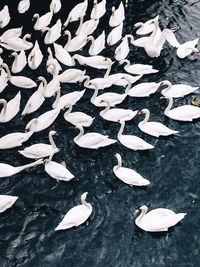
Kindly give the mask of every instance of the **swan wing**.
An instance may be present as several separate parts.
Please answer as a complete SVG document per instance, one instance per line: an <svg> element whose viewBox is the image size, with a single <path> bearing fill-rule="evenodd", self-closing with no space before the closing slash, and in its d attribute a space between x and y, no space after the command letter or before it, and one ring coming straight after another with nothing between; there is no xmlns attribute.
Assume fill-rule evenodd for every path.
<svg viewBox="0 0 200 267"><path fill-rule="evenodd" d="M13 205L16 201L18 198L17 196L1 195L0 196L0 213L1 213L13 206Z"/></svg>
<svg viewBox="0 0 200 267"><path fill-rule="evenodd" d="M108 35L107 40L108 45L113 45L115 44L121 39L123 26L123 22L121 22L118 26L113 29Z"/></svg>
<svg viewBox="0 0 200 267"><path fill-rule="evenodd" d="M161 93L165 96L170 97L170 96L174 98L181 97L182 97L195 91L200 88L198 87L193 87L189 85L181 84L177 84L173 85L170 89L163 89Z"/></svg>
<svg viewBox="0 0 200 267"><path fill-rule="evenodd" d="M27 77L23 76L11 76L10 81L12 84L18 87L27 88L32 88L37 86L37 84L31 79Z"/></svg>
<svg viewBox="0 0 200 267"><path fill-rule="evenodd" d="M51 145L47 144L38 143L38 144L31 145L30 147L27 147L23 150L19 150L18 152L24 156L28 158L41 158L49 156L52 152L55 152L55 150Z"/></svg>
<svg viewBox="0 0 200 267"><path fill-rule="evenodd" d="M200 108L192 105L185 105L178 107L171 110L166 114L165 112L165 116L166 115L172 118L172 119L184 121L191 121L200 117Z"/></svg>
<svg viewBox="0 0 200 267"><path fill-rule="evenodd" d="M74 62L71 56L70 55L62 46L55 43L52 45L54 45L55 55L58 60L63 64L67 66L74 66Z"/></svg>
<svg viewBox="0 0 200 267"><path fill-rule="evenodd" d="M141 83L131 88L129 92L128 91L128 95L132 96L133 97L147 97L151 94L152 94L156 92L161 83L150 82L148 83Z"/></svg>
<svg viewBox="0 0 200 267"><path fill-rule="evenodd" d="M121 143L125 146L131 149L136 150L143 150L150 149L154 148L154 146L148 143L142 139L136 136L130 135L122 135L118 138Z"/></svg>
<svg viewBox="0 0 200 267"><path fill-rule="evenodd" d="M33 132L29 131L31 132L23 133L18 132L14 133L11 133L4 136L0 138L0 149L7 149L19 146L21 146L23 142L27 141L33 133Z"/></svg>
<svg viewBox="0 0 200 267"><path fill-rule="evenodd" d="M74 175L65 167L63 165L53 161L52 161L45 163L45 171L52 177L59 180L70 181L73 177L74 179Z"/></svg>

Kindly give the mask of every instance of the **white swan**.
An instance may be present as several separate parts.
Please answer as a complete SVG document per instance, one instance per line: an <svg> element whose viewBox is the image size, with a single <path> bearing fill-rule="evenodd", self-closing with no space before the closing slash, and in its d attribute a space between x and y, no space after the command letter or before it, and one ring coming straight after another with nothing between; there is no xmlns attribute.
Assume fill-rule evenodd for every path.
<svg viewBox="0 0 200 267"><path fill-rule="evenodd" d="M36 161L22 166L14 167L11 165L3 163L0 163L0 178L8 177L16 174L22 171L27 168L39 165L44 163L43 160L44 159L40 159Z"/></svg>
<svg viewBox="0 0 200 267"><path fill-rule="evenodd" d="M5 5L1 11L0 12L0 28L5 28L3 27L7 26L10 21L11 18L10 15L8 7L8 5Z"/></svg>
<svg viewBox="0 0 200 267"><path fill-rule="evenodd" d="M26 65L27 63L26 55L24 51L25 50L21 50L21 51L18 55L17 52L10 53L12 54L9 56L14 56L15 59L14 60L12 64L11 70L13 73L17 73L22 71Z"/></svg>
<svg viewBox="0 0 200 267"><path fill-rule="evenodd" d="M18 198L17 196L4 195L0 195L0 213L1 213L12 207Z"/></svg>
<svg viewBox="0 0 200 267"><path fill-rule="evenodd" d="M19 13L21 14L24 13L29 9L30 5L30 0L21 0L19 3L17 8Z"/></svg>
<svg viewBox="0 0 200 267"><path fill-rule="evenodd" d="M132 149L136 151L137 150L142 150L153 149L154 147L154 146L148 143L142 139L136 136L130 135L122 135L124 129L125 123L124 121L119 121L118 119L117 123L118 121L121 125L120 129L118 133L117 137L121 144L127 147L128 148Z"/></svg>
<svg viewBox="0 0 200 267"><path fill-rule="evenodd" d="M153 73L157 73L159 71L155 69L152 69L154 68L150 65L144 64L133 64L131 65L129 60L125 59L121 60L120 60L119 64L122 65L120 64L126 63L125 67L124 65L124 70L132 74L139 75L149 74Z"/></svg>
<svg viewBox="0 0 200 267"><path fill-rule="evenodd" d="M56 23L50 28L49 27L45 27L41 29L42 34L44 34L45 31L47 31L47 33L44 39L44 43L46 44L50 44L55 42L56 40L60 38L61 34L61 21L59 18Z"/></svg>
<svg viewBox="0 0 200 267"><path fill-rule="evenodd" d="M60 82L58 73L56 68L56 64L53 62L49 62L49 65L53 65L54 69L53 72L53 76L51 80L47 85L44 91L44 97L48 98L53 96L60 87Z"/></svg>
<svg viewBox="0 0 200 267"><path fill-rule="evenodd" d="M100 18L105 14L106 10L106 0L102 0L101 2L97 3L97 0L94 0L93 5L93 9L92 9L90 17L95 20Z"/></svg>
<svg viewBox="0 0 200 267"><path fill-rule="evenodd" d="M184 43L179 46L176 52L177 56L182 59L186 57L192 53L194 52L198 54L199 54L199 50L196 47L198 43L199 39L198 37L197 39L191 40L193 41L188 41Z"/></svg>
<svg viewBox="0 0 200 267"><path fill-rule="evenodd" d="M0 42L0 45L5 48L11 50L16 51L27 50L32 48L33 46L34 45L26 40L31 38L31 34L25 34L23 38L15 37L7 38L4 42Z"/></svg>
<svg viewBox="0 0 200 267"><path fill-rule="evenodd" d="M103 56L98 55L94 56L90 56L88 57L77 54L76 54L72 57L74 61L76 59L79 63L80 64L85 66L89 66L93 68L102 69L108 69L110 65L110 63L109 58L106 58Z"/></svg>
<svg viewBox="0 0 200 267"><path fill-rule="evenodd" d="M70 181L74 176L66 167L61 164L51 160L54 154L54 153L55 152L51 153L48 159L44 160L45 162L45 170L51 177L56 179L58 182L59 180L66 181Z"/></svg>
<svg viewBox="0 0 200 267"><path fill-rule="evenodd" d="M191 93L200 88L198 87L193 87L189 85L183 84L176 84L172 85L172 83L167 80L163 80L165 81L162 81L161 86L163 85L167 85L167 88L166 88L161 91L162 95L167 96L165 97L170 97L174 98L183 97L186 95Z"/></svg>
<svg viewBox="0 0 200 267"><path fill-rule="evenodd" d="M152 32L154 30L155 26L155 24L150 22L154 21L158 21L159 17L159 15L154 18L149 20L144 23L142 22L138 22L134 25L133 29L135 29L139 27L139 29L137 29L136 34L141 35L145 35Z"/></svg>
<svg viewBox="0 0 200 267"><path fill-rule="evenodd" d="M115 27L119 25L125 18L125 12L123 3L121 0L119 7L116 9L113 5L112 10L112 15L110 17L109 22L109 26L111 27Z"/></svg>
<svg viewBox="0 0 200 267"><path fill-rule="evenodd" d="M177 224L180 220L182 220L187 213L180 213L176 214L176 213L169 209L163 208L159 208L152 210L151 211L147 213L148 208L145 204L139 208L136 212L141 212L141 214L136 218L135 223L138 227L146 231L151 232L159 232L168 231L168 228L173 226Z"/></svg>
<svg viewBox="0 0 200 267"><path fill-rule="evenodd" d="M89 217L91 214L93 209L91 205L91 204L86 202L86 199L88 192L86 192L82 194L81 199L82 204L74 207L69 210L64 217L57 227L55 229L56 231L61 230L65 230L69 228L76 227L80 225L86 221Z"/></svg>
<svg viewBox="0 0 200 267"><path fill-rule="evenodd" d="M72 110L72 106L71 102L68 106L69 109L65 112L64 116L65 120L69 122L75 126L76 125L81 125L83 127L90 127L94 119L90 116L82 112L77 111L75 112L71 112Z"/></svg>
<svg viewBox="0 0 200 267"><path fill-rule="evenodd" d="M60 151L57 147L53 139L53 136L58 134L55 132L57 131L50 131L49 134L49 140L50 144L39 143L31 145L31 146L25 148L25 149L17 151L26 158L35 158L35 159L39 158L43 158L49 156L53 153L56 153Z"/></svg>
<svg viewBox="0 0 200 267"><path fill-rule="evenodd" d="M20 146L22 145L22 143L26 141L32 136L33 132L29 131L31 132L26 133L16 132L8 134L7 134L0 138L0 149L8 149Z"/></svg>
<svg viewBox="0 0 200 267"><path fill-rule="evenodd" d="M14 118L19 111L20 107L20 105L21 95L20 90L15 97L8 102L4 99L0 99L0 103L4 104L3 105L3 108L0 113L0 122L3 123L10 121L13 117Z"/></svg>
<svg viewBox="0 0 200 267"><path fill-rule="evenodd" d="M7 64L6 63L2 63L1 66L2 67L6 70L8 78L8 79L14 86L22 88L32 88L37 86L37 84L31 79L27 77L23 76L11 76L11 74Z"/></svg>
<svg viewBox="0 0 200 267"><path fill-rule="evenodd" d="M107 37L107 44L110 46L115 44L122 38L123 22L122 22L110 32Z"/></svg>
<svg viewBox="0 0 200 267"><path fill-rule="evenodd" d="M91 35L87 37L87 42L89 42L91 40L92 43L88 51L89 55L94 56L99 54L105 47L105 32L103 29L103 31L95 40L93 36L91 36Z"/></svg>
<svg viewBox="0 0 200 267"><path fill-rule="evenodd" d="M60 83L74 83L78 82L83 79L84 76L86 71L84 69L84 71L77 69L75 69L71 68L66 70L60 74L58 76Z"/></svg>
<svg viewBox="0 0 200 267"><path fill-rule="evenodd" d="M161 99L164 98L165 98L169 99L169 103L167 107L164 112L165 115L175 120L182 121L191 121L194 119L200 118L200 108L192 105L184 105L177 107L173 109L171 109L173 104L173 99L172 97L168 97L162 96Z"/></svg>
<svg viewBox="0 0 200 267"><path fill-rule="evenodd" d="M50 10L55 14L59 12L61 8L62 7L61 2L60 0L52 0L50 4Z"/></svg>
<svg viewBox="0 0 200 267"><path fill-rule="evenodd" d="M55 72L58 73L59 73L60 69L61 71L62 69L60 65L57 60L57 59L54 58L50 47L48 47L47 52L49 53L48 58L46 62L47 72L51 73L53 76L54 72L54 66L55 65ZM53 62L54 64L53 66L51 63Z"/></svg>
<svg viewBox="0 0 200 267"><path fill-rule="evenodd" d="M67 66L74 66L75 64L74 60L73 59L70 54L66 51L67 50L63 48L62 45L61 45L54 43L55 57L63 64Z"/></svg>
<svg viewBox="0 0 200 267"><path fill-rule="evenodd" d="M94 149L98 149L98 148L107 146L112 144L116 142L117 140L107 138L109 137L98 133L92 132L85 134L84 135L84 130L82 126L80 125L76 125L76 129L77 127L80 131L80 133L74 138L74 142L79 146L85 148Z"/></svg>
<svg viewBox="0 0 200 267"><path fill-rule="evenodd" d="M8 75L7 74L3 68L1 68L0 81L0 93L3 92L3 91L6 87L8 85L7 81L8 83Z"/></svg>
<svg viewBox="0 0 200 267"><path fill-rule="evenodd" d="M122 162L121 155L118 153L114 155L117 159L118 163L117 165L113 167L113 171L116 176L125 183L130 185L131 186L145 186L150 184L150 182L146 179L144 178L134 170L129 168L123 167L122 166Z"/></svg>
<svg viewBox="0 0 200 267"><path fill-rule="evenodd" d="M73 52L81 49L86 45L87 41L87 35L84 34L80 35L80 34L72 39L71 36L71 32L67 30L65 30L63 35L67 35L68 36L68 40L64 47L64 49L65 49L69 52Z"/></svg>
<svg viewBox="0 0 200 267"><path fill-rule="evenodd" d="M14 28L9 29L3 33L0 37L0 41L2 42L6 42L7 39L16 38L21 36L22 32L23 25L22 27Z"/></svg>
<svg viewBox="0 0 200 267"><path fill-rule="evenodd" d="M53 13L54 12L50 11L45 14L41 16L40 17L38 13L37 15L37 13L33 15L32 21L34 21L36 18L36 21L34 25L34 30L41 30L45 27L46 27L50 24L53 14Z"/></svg>
<svg viewBox="0 0 200 267"><path fill-rule="evenodd" d="M43 58L43 55L41 51L37 40L36 39L35 44L33 48L28 56L28 63L29 67L33 70L37 69L41 63Z"/></svg>
<svg viewBox="0 0 200 267"><path fill-rule="evenodd" d="M115 59L119 61L124 59L128 56L130 49L129 50L128 38L132 38L132 37L129 33L128 35L124 35L126 36L122 38L122 42L121 43L115 50L115 56L114 54Z"/></svg>
<svg viewBox="0 0 200 267"><path fill-rule="evenodd" d="M179 131L172 130L167 127L163 124L159 122L148 122L150 115L150 113L148 109L144 109L138 114L145 114L145 117L143 121L139 122L138 126L140 130L152 136L158 137L161 136L166 136L179 133Z"/></svg>
<svg viewBox="0 0 200 267"><path fill-rule="evenodd" d="M92 34L96 29L99 23L99 19L95 20L91 19L86 21L83 23L83 15L80 19L80 23L78 28L76 32L74 33L77 35L87 35L85 36Z"/></svg>

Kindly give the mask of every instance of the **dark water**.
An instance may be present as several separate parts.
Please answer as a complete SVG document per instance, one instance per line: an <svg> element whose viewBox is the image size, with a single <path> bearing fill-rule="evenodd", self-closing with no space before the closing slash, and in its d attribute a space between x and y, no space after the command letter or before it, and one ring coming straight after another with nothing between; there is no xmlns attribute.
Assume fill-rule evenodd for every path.
<svg viewBox="0 0 200 267"><path fill-rule="evenodd" d="M63 111L49 128L32 136L21 148L40 142L48 143L48 131L55 129L60 135L54 140L61 151L54 156L54 160L58 162L65 161L68 168L76 177L68 183L57 182L46 174L43 166L28 169L10 178L4 178L0 180L0 194L7 194L20 196L13 207L0 215L0 267L17 266L35 266L112 267L138 267L142 266L161 267L196 267L200 265L199 216L200 136L200 125L198 120L191 123L181 123L166 118L163 113L167 103L160 99L160 90L149 98L140 99L128 98L118 107L138 109L147 108L151 110L151 119L162 122L169 127L180 131L180 135L164 138L160 138L155 145L155 149L148 152L135 152L125 148L118 142L112 146L95 151L79 148L72 140L79 132L63 119ZM130 0L126 15L123 34L134 33L131 28L135 22L148 20L159 14L161 29L180 25L180 30L175 33L180 43L199 37L199 27L200 1L186 1L138 1ZM150 59L142 49L131 46L131 51L128 57L133 63L149 63L161 71L157 74L147 75L139 81L159 81L167 79L174 83L185 83L198 87L200 80L200 63L198 55L192 55L183 60L177 59L175 49L166 45L160 57L155 59ZM169 208L177 212L188 212L187 216L167 234L150 234L137 228L134 223L134 212L137 207L151 202L151 209L161 207ZM38 39L45 57L43 63L35 72L26 67L21 74L34 79L40 75L44 75L50 81L51 75L46 73L45 66L47 52L40 33L34 31L31 20L33 13L43 14L48 11L50 1L31 1L31 7L27 13L20 15L16 12L18 1L8 1L0 2L1 10L5 4L9 4L12 20L6 28L0 30L0 35L6 29L23 25L23 34L32 32L32 41ZM69 209L80 203L80 196L85 191L89 192L87 199L93 206L93 211L88 223L75 228L60 232L54 232L55 228ZM98 115L99 109L88 102L93 92L87 89L85 94L73 110L81 110L97 118L87 132L94 131L116 138L119 128L119 124L103 121ZM114 176L112 169L116 162L114 154L121 153L124 166L136 169L142 175L152 183L146 188L129 187ZM26 116L22 122L19 114L10 122L0 125L1 136L14 131L23 131L28 121L50 109L54 99L47 99L42 107L37 112ZM22 165L31 161L17 153L18 148L0 151L1 161L16 166ZM126 124L125 133L134 134L143 138L152 144L156 142L155 138L146 135L138 130L137 124L142 119L138 116ZM97 37L104 27L109 32L108 22L112 4L118 5L120 1L107 1L107 13L101 20L100 28L93 34ZM60 13L55 15L51 25L53 25L59 16L64 23L70 10L78 1L62 1L64 7ZM17 93L18 89L9 84L0 97L10 99ZM27 100L35 89L22 89L21 111L24 107ZM84 89L76 85L62 84L62 94L75 90ZM176 100L174 106L191 103L191 95ZM102 76L103 72L88 68L87 72L93 77ZM5 50L2 56L5 62L10 66L14 59L8 57L9 53ZM116 46L104 50L103 55L112 57ZM115 63L111 73L122 72L123 68ZM77 28L77 22L70 24L69 28L73 33ZM123 92L123 88L114 86L112 90L118 92ZM62 38L57 42L64 45L68 39ZM82 51L82 55L87 55L88 44ZM91 9L90 3L87 18Z"/></svg>

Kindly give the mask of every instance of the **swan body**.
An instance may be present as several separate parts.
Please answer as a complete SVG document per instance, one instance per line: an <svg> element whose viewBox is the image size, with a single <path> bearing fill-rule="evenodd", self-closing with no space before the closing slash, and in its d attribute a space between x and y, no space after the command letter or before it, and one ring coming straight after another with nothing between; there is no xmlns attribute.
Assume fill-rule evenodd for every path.
<svg viewBox="0 0 200 267"><path fill-rule="evenodd" d="M60 87L60 83L58 73L56 69L56 64L54 62L52 62L48 64L52 64L54 66L53 77L52 79L47 85L44 92L44 97L48 98L53 96Z"/></svg>
<svg viewBox="0 0 200 267"><path fill-rule="evenodd" d="M80 20L80 24L75 34L78 35L83 35L87 36L93 33L96 29L99 23L99 19L96 20L92 19L88 20L83 23L83 17L81 17Z"/></svg>
<svg viewBox="0 0 200 267"><path fill-rule="evenodd" d="M29 131L31 132L25 133L16 132L8 134L0 138L0 149L8 149L20 146L22 145L22 143L26 141L32 136L33 132Z"/></svg>
<svg viewBox="0 0 200 267"><path fill-rule="evenodd" d="M137 29L136 34L141 35L145 35L152 32L154 30L155 26L155 24L150 22L154 21L158 21L159 17L159 15L157 16L153 19L146 21L145 23L141 22L136 23L133 28L135 29L139 27L139 29Z"/></svg>
<svg viewBox="0 0 200 267"><path fill-rule="evenodd" d="M91 10L91 16L90 14L91 19L92 19L96 20L100 18L105 14L106 10L106 0L102 0L101 2L97 3L97 0L94 0L92 12Z"/></svg>
<svg viewBox="0 0 200 267"><path fill-rule="evenodd" d="M118 164L119 165L114 166L113 169L114 174L121 180L125 183L130 185L131 186L145 186L150 184L150 182L146 179L144 178L134 170L129 168L122 167L122 162L121 155L117 153L115 156L117 158Z"/></svg>
<svg viewBox="0 0 200 267"><path fill-rule="evenodd" d="M27 37L29 40L31 37L31 35L29 34L25 34L23 38L15 37L13 37L6 39L4 43L1 42L0 45L7 49L12 50L17 52L18 51L31 49L33 46L33 44L32 43L27 41Z"/></svg>
<svg viewBox="0 0 200 267"><path fill-rule="evenodd" d="M50 47L49 46L47 50L49 54L48 57L48 58L46 62L47 72L52 73L50 74L54 75L54 73L59 73L62 69L60 65L57 60L57 59L54 58Z"/></svg>
<svg viewBox="0 0 200 267"><path fill-rule="evenodd" d="M130 81L131 84L134 83L139 80L142 76L142 75L133 76L129 74L123 73L117 73L115 74L109 75L107 78L111 81L112 81L114 85L122 86L126 86Z"/></svg>
<svg viewBox="0 0 200 267"><path fill-rule="evenodd" d="M194 119L200 118L200 108L192 105L184 105L177 107L173 109L171 109L171 108L173 104L173 98L171 97L160 97L163 98L167 98L169 99L169 103L167 107L164 112L165 115L175 120L182 121L191 121Z"/></svg>
<svg viewBox="0 0 200 267"><path fill-rule="evenodd" d="M7 26L10 21L10 17L11 19L9 12L8 5L3 6L5 7L0 11L0 28L5 28L3 27Z"/></svg>
<svg viewBox="0 0 200 267"><path fill-rule="evenodd" d="M129 35L126 35L123 39L122 37L122 41L121 43L115 50L115 59L119 61L125 59L128 55L130 50L129 48L128 39Z"/></svg>
<svg viewBox="0 0 200 267"><path fill-rule="evenodd" d="M44 43L46 44L50 44L55 42L56 40L60 38L61 34L61 21L59 18L57 21L51 28L47 27L42 28L41 32L44 33L46 30L47 32L47 33L44 39Z"/></svg>
<svg viewBox="0 0 200 267"><path fill-rule="evenodd" d="M19 13L21 14L24 13L29 9L30 5L30 0L21 0L19 3L17 8Z"/></svg>
<svg viewBox="0 0 200 267"><path fill-rule="evenodd" d="M108 136L105 136L98 133L92 132L85 134L84 133L83 127L80 125L76 125L76 129L77 127L80 131L80 133L74 138L74 142L79 146L85 148L94 149L98 149L98 148L107 146L112 144L116 142L117 141L113 139L109 139Z"/></svg>
<svg viewBox="0 0 200 267"><path fill-rule="evenodd" d="M152 232L159 232L168 231L168 228L173 226L177 224L180 220L182 220L187 213L180 213L176 214L176 213L169 209L163 208L159 208L152 210L151 211L147 213L148 208L146 205L142 205L136 212L141 212L141 214L136 218L135 223L137 226L145 231Z"/></svg>
<svg viewBox="0 0 200 267"><path fill-rule="evenodd" d="M71 56L70 55L61 45L54 43L53 46L54 44L55 55L58 60L63 64L67 66L74 66L75 64L75 63Z"/></svg>
<svg viewBox="0 0 200 267"><path fill-rule="evenodd" d="M183 84L178 84L172 85L170 81L164 80L166 81L162 81L161 85L165 85L169 86L161 91L162 95L167 96L165 97L170 97L174 98L183 97L186 95L191 93L200 88L198 87L193 87L189 85Z"/></svg>
<svg viewBox="0 0 200 267"><path fill-rule="evenodd" d="M76 227L80 225L86 221L89 217L91 214L93 209L91 205L91 204L86 202L86 197L88 193L86 192L82 194L81 199L82 204L74 207L68 211L62 220L59 224L55 229L56 231L61 230L65 230L69 228Z"/></svg>
<svg viewBox="0 0 200 267"><path fill-rule="evenodd" d="M45 144L41 143L35 144L25 148L25 149L17 151L26 158L35 158L35 159L39 158L43 158L49 156L53 153L55 153L59 152L59 150L56 145L53 139L53 135L54 135L58 134L54 131L50 131L49 134L49 138L50 146L49 144Z"/></svg>
<svg viewBox="0 0 200 267"><path fill-rule="evenodd" d="M13 117L14 118L19 111L20 107L20 105L21 95L20 90L15 97L8 102L4 99L0 99L0 104L1 102L4 106L0 113L0 122L3 123L10 121Z"/></svg>
<svg viewBox="0 0 200 267"><path fill-rule="evenodd" d="M154 68L150 65L142 64L133 64L131 65L129 60L125 59L121 60L120 60L119 64L122 65L120 64L126 63L125 67L124 65L124 70L129 73L136 75L142 75L147 74L156 73L159 71L155 69L152 69Z"/></svg>
<svg viewBox="0 0 200 267"><path fill-rule="evenodd" d="M198 45L199 38L193 40L192 41L188 41L180 45L177 49L176 53L178 57L182 59L188 56L192 53L194 52L199 53L199 51L196 47L197 43Z"/></svg>
<svg viewBox="0 0 200 267"><path fill-rule="evenodd" d="M6 42L7 39L16 38L21 36L22 32L22 30L23 26L21 27L9 29L3 33L0 37L1 42Z"/></svg>
<svg viewBox="0 0 200 267"><path fill-rule="evenodd" d="M108 35L107 40L107 44L110 46L115 44L122 38L123 22L121 22L118 26L113 29Z"/></svg>
<svg viewBox="0 0 200 267"><path fill-rule="evenodd" d="M24 68L26 66L27 62L26 56L24 50L20 50L22 51L18 54L15 52L14 52L10 55L15 57L15 58L11 68L11 70L14 74L15 73L21 72Z"/></svg>
<svg viewBox="0 0 200 267"><path fill-rule="evenodd" d="M75 83L81 80L81 78L82 80L86 71L84 69L84 71L77 69L69 69L67 70L66 70L60 74L58 76L60 83Z"/></svg>
<svg viewBox="0 0 200 267"><path fill-rule="evenodd" d="M91 56L87 57L76 54L73 57L74 60L78 60L79 64L83 65L88 66L99 69L108 69L109 65L110 65L110 61L106 58L102 56L99 55L95 56Z"/></svg>
<svg viewBox="0 0 200 267"><path fill-rule="evenodd" d="M87 38L87 42L91 40L92 42L92 43L88 51L89 55L92 56L98 55L105 47L105 31L103 31L95 40L93 36L88 36Z"/></svg>
<svg viewBox="0 0 200 267"><path fill-rule="evenodd" d="M1 69L0 82L0 93L5 89L8 84L7 81L8 83L8 79L7 74L3 68Z"/></svg>
<svg viewBox="0 0 200 267"><path fill-rule="evenodd" d="M155 93L161 84L161 82L156 83L154 82L149 82L145 83L142 83L138 84L130 89L128 93L129 96L134 97L148 97L152 94Z"/></svg>
<svg viewBox="0 0 200 267"><path fill-rule="evenodd" d="M109 22L109 26L111 27L115 27L119 25L125 18L125 12L123 2L121 1L119 6L116 10L114 6L112 8L112 15L110 17Z"/></svg>
<svg viewBox="0 0 200 267"><path fill-rule="evenodd" d="M145 119L138 124L139 129L144 132L152 136L157 137L162 136L166 136L179 133L179 131L172 130L167 127L163 124L158 122L148 122L149 116L150 118L150 113L148 109L143 109L140 113L140 114L144 113L145 115Z"/></svg>
<svg viewBox="0 0 200 267"><path fill-rule="evenodd" d="M87 35L83 34L80 34L72 39L71 38L71 34L68 30L64 32L64 35L68 35L68 40L64 47L64 49L65 49L69 52L73 52L81 49L86 45L87 41Z"/></svg>
<svg viewBox="0 0 200 267"><path fill-rule="evenodd" d="M136 136L130 135L122 135L123 129L124 131L125 122L123 121L117 121L120 122L121 126L117 136L120 143L128 148L132 149L136 151L137 150L144 150L153 149L154 147L154 146L148 143L142 139Z"/></svg>
<svg viewBox="0 0 200 267"><path fill-rule="evenodd" d="M33 48L28 56L28 63L29 67L33 70L37 69L41 63L43 58L43 55L41 51L37 40L36 39L35 44Z"/></svg>
<svg viewBox="0 0 200 267"><path fill-rule="evenodd" d="M48 26L50 23L53 15L52 11L50 11L45 14L41 16L40 17L38 13L37 15L37 13L33 15L32 21L34 21L36 18L36 21L34 25L34 30L39 30L39 31L43 29L43 28Z"/></svg>
<svg viewBox="0 0 200 267"><path fill-rule="evenodd" d="M50 10L55 14L59 12L61 8L62 4L61 6L61 1L59 0L52 0L50 4Z"/></svg>
<svg viewBox="0 0 200 267"><path fill-rule="evenodd" d="M4 195L0 195L0 213L1 213L12 207L18 198L17 196Z"/></svg>

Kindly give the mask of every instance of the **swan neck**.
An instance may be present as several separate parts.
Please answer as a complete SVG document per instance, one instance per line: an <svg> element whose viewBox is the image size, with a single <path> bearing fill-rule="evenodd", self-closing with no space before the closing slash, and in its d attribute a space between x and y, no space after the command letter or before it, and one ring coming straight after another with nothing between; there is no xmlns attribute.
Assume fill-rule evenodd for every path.
<svg viewBox="0 0 200 267"><path fill-rule="evenodd" d="M40 160L38 160L32 163L27 164L22 166L16 167L17 172L19 172L27 168L35 166L44 163Z"/></svg>
<svg viewBox="0 0 200 267"><path fill-rule="evenodd" d="M149 120L150 114L149 110L146 110L145 113L145 117L143 121L141 123L143 124L147 122Z"/></svg>
<svg viewBox="0 0 200 267"><path fill-rule="evenodd" d="M102 115L106 113L110 108L110 104L109 101L104 100L104 101L106 104L106 105L105 109L100 112L100 115Z"/></svg>
<svg viewBox="0 0 200 267"><path fill-rule="evenodd" d="M123 132L125 126L125 122L123 121L121 121L120 124L121 124L120 129L117 136L118 138L119 140Z"/></svg>
<svg viewBox="0 0 200 267"><path fill-rule="evenodd" d="M2 111L1 112L5 114L7 110L7 101L4 99L0 99L0 103L4 104L3 105Z"/></svg>
<svg viewBox="0 0 200 267"><path fill-rule="evenodd" d="M84 85L84 87L88 87L87 86L90 80L90 76L86 75L83 80L85 80Z"/></svg>
<svg viewBox="0 0 200 267"><path fill-rule="evenodd" d="M65 35L69 36L68 37L68 40L64 47L66 49L71 41L71 32L67 30L66 32L65 30Z"/></svg>
<svg viewBox="0 0 200 267"><path fill-rule="evenodd" d="M104 76L104 78L107 78L109 75L111 70L112 64L112 63L111 61Z"/></svg>
<svg viewBox="0 0 200 267"><path fill-rule="evenodd" d="M69 115L72 110L72 104L70 102L68 106L69 107L66 113L65 112L65 116Z"/></svg>
<svg viewBox="0 0 200 267"><path fill-rule="evenodd" d="M61 92L60 88L59 88L56 93L56 99L54 103L52 104L57 108L60 98Z"/></svg>
<svg viewBox="0 0 200 267"><path fill-rule="evenodd" d="M74 140L76 141L81 137L83 136L84 132L84 131L83 127L79 125L79 126L76 127L80 130L80 133L76 136Z"/></svg>
<svg viewBox="0 0 200 267"><path fill-rule="evenodd" d="M6 71L8 76L8 80L10 80L11 76L11 73L9 69L7 64L3 63L2 66Z"/></svg>
<svg viewBox="0 0 200 267"><path fill-rule="evenodd" d="M76 36L77 35L79 34L82 27L83 21L83 15L80 19L79 27L78 28L76 32Z"/></svg>
<svg viewBox="0 0 200 267"><path fill-rule="evenodd" d="M129 34L125 36L128 38L130 38L132 44L134 42L134 38L133 35Z"/></svg>
<svg viewBox="0 0 200 267"><path fill-rule="evenodd" d="M169 103L164 113L167 114L168 114L168 113L172 107L173 103L173 98L171 97L167 98L169 99Z"/></svg>
<svg viewBox="0 0 200 267"><path fill-rule="evenodd" d="M132 82L131 84L131 80L127 79L128 84L125 90L125 94L128 94L131 88Z"/></svg>
<svg viewBox="0 0 200 267"><path fill-rule="evenodd" d="M49 136L49 141L51 145L53 148L54 149L58 148L57 147L53 139L53 135L50 131Z"/></svg>
<svg viewBox="0 0 200 267"><path fill-rule="evenodd" d="M147 212L147 210L142 210L141 214L137 217L137 222L140 223L144 216Z"/></svg>
<svg viewBox="0 0 200 267"><path fill-rule="evenodd" d="M122 160L120 155L117 155L117 159L118 163L115 167L117 167L114 169L118 169L122 167Z"/></svg>
<svg viewBox="0 0 200 267"><path fill-rule="evenodd" d="M93 97L92 95L91 99L92 104L95 100L98 94L99 89L98 88L96 84L94 84L95 87Z"/></svg>
<svg viewBox="0 0 200 267"><path fill-rule="evenodd" d="M65 29L67 27L70 21L71 17L70 14L67 19L64 23L63 25Z"/></svg>

